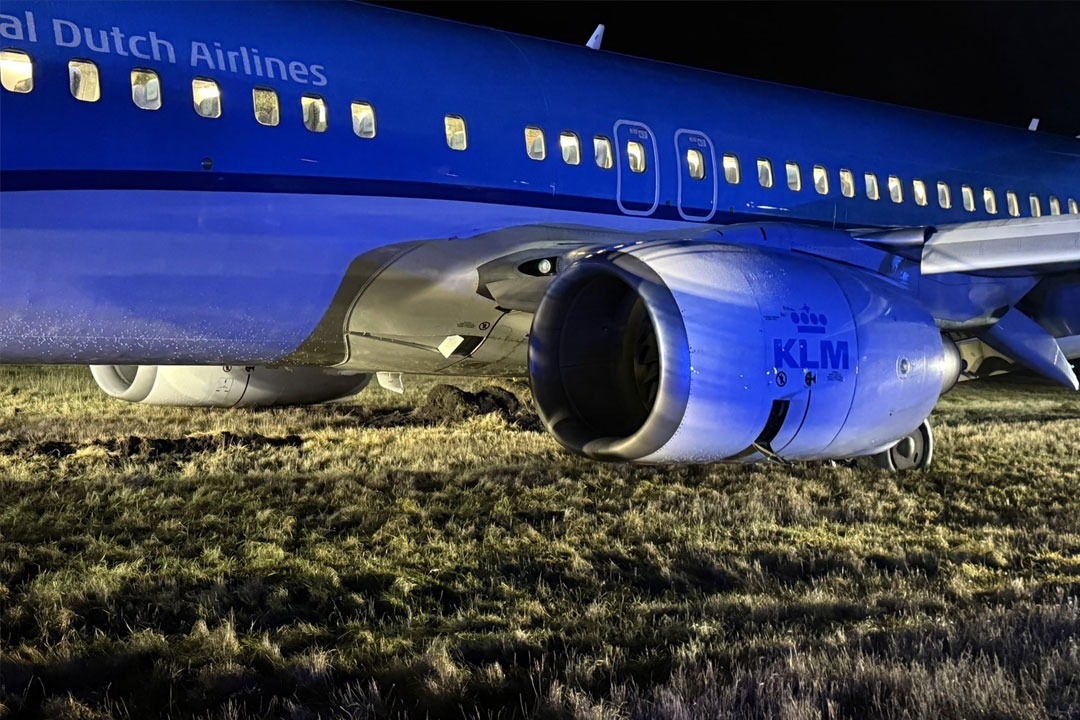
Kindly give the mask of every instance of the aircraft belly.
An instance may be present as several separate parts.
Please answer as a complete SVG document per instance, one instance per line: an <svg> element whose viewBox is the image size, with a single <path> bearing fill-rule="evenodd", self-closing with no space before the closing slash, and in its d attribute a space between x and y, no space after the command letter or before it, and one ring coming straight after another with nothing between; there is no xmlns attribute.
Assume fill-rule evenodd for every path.
<svg viewBox="0 0 1080 720"><path fill-rule="evenodd" d="M0 362L122 362L155 363L258 362L281 358L296 347L324 313L351 258L364 251L363 242L339 233L324 232L318 222L309 222L304 201L236 194L97 190L93 191L30 191L3 195L3 236L0 242Z"/></svg>

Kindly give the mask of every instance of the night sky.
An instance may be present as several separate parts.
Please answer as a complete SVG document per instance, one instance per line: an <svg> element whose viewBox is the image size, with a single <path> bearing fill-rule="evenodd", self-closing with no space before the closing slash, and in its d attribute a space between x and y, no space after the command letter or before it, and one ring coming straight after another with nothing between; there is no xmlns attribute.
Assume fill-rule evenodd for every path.
<svg viewBox="0 0 1080 720"><path fill-rule="evenodd" d="M383 2L387 6L575 44L584 44L599 22L606 24L604 50L1012 125L1025 128L1033 115L1041 118L1040 131L1080 135L1080 2L858 3L719 2L715 3L654 2Z"/></svg>

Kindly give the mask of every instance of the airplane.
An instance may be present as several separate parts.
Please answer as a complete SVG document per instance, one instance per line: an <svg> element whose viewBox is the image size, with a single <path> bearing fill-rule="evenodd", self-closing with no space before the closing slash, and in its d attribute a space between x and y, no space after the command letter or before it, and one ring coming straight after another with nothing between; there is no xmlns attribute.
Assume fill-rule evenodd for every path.
<svg viewBox="0 0 1080 720"><path fill-rule="evenodd" d="M358 3L218 3L41 2L7 1L0 20L0 363L81 363L108 395L137 403L224 407L317 403L352 396L372 381L400 392L403 374L528 377L540 421L563 447L598 460L648 463L775 462L858 459L887 470L926 468L934 455L929 416L940 396L960 380L1022 366L1076 391L1072 360L1080 356L1080 140L607 53L599 35L577 47Z"/></svg>

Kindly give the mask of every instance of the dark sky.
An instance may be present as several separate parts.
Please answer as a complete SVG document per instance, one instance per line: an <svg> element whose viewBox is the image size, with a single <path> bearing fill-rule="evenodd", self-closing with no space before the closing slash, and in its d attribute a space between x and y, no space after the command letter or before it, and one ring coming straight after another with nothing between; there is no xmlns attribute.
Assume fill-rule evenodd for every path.
<svg viewBox="0 0 1080 720"><path fill-rule="evenodd" d="M605 50L1024 127L1033 115L1041 118L1040 131L1080 135L1080 2L863 2L859 3L779 2L622 2L384 2L379 4L559 41L584 44L598 23L606 24Z"/></svg>

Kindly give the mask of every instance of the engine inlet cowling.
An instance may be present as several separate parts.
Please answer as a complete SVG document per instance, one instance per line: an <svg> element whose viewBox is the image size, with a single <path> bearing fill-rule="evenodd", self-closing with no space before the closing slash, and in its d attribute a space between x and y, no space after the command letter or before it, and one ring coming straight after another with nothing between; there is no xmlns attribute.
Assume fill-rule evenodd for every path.
<svg viewBox="0 0 1080 720"><path fill-rule="evenodd" d="M741 246L694 243L646 244L623 252L597 253L570 266L553 280L534 317L528 359L534 397L542 422L565 447L598 459L662 462L754 461L773 456L795 459L850 457L880 451L910 432L926 418L948 380L943 340L929 315L901 290L873 275L812 258Z"/></svg>

